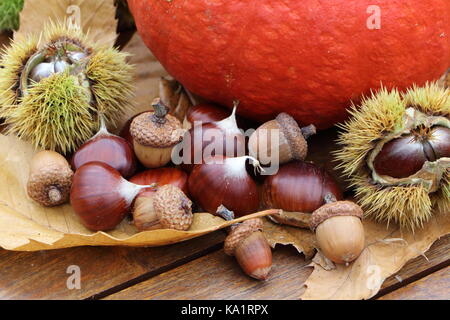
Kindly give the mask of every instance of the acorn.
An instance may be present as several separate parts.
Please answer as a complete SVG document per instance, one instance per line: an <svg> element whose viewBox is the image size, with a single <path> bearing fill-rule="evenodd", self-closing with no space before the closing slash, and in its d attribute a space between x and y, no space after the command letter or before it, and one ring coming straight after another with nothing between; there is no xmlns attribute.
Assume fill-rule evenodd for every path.
<svg viewBox="0 0 450 320"><path fill-rule="evenodd" d="M333 194L329 193L324 197L326 204L313 212L310 224L310 228L315 234L318 245L322 253L330 260L339 264L348 264L356 259L361 253L364 248L365 241L364 228L361 222L363 214L361 207L350 201L337 201Z"/></svg>
<svg viewBox="0 0 450 320"><path fill-rule="evenodd" d="M30 198L44 206L55 206L60 205L68 201L70 194L73 173L67 160L61 155L55 152L46 150L36 153L31 160L30 175L27 184L27 192Z"/></svg>
<svg viewBox="0 0 450 320"><path fill-rule="evenodd" d="M154 111L150 112L146 112L139 115L133 120L130 126L130 133L133 139L133 145L136 156L143 165L148 168L155 168L165 166L171 159L172 151L173 147L181 141L185 132L180 121L173 116L168 114L169 109L160 99L156 99L152 104Z"/></svg>
<svg viewBox="0 0 450 320"><path fill-rule="evenodd" d="M339 137L339 144L343 147L334 154L339 162L338 168L342 168L356 190L356 198L368 217L373 217L380 221L397 223L403 228L414 229L420 227L431 218L434 212L449 212L450 205L450 90L442 88L436 82L422 87L413 87L401 95L397 90L388 91L385 87L370 97L363 100L360 107L351 109L352 118L341 126L342 131Z"/></svg>
<svg viewBox="0 0 450 320"><path fill-rule="evenodd" d="M248 145L250 155L258 159L263 164L269 164L276 158L281 165L293 160L304 160L307 155L308 146L306 140L312 135L316 133L316 129L314 125L310 125L302 128L300 128L295 120L291 116L286 113L280 113L275 119L267 122L260 126L250 137Z"/></svg>
<svg viewBox="0 0 450 320"><path fill-rule="evenodd" d="M152 195L142 197L138 197L135 201L133 212L133 221L138 230L142 231L158 229L163 229L188 230L193 221L192 207L192 203L182 191L178 187L168 184L158 188L156 192Z"/></svg>
<svg viewBox="0 0 450 320"><path fill-rule="evenodd" d="M235 224L230 227L230 231L224 243L224 251L227 255L234 256L244 272L251 277L260 280L265 280L268 278L272 265L272 254L270 245L262 232L263 228L263 221L259 218L253 218L245 221L241 223ZM228 210L224 207L220 206L217 211L217 214L220 215L227 220L232 220L234 217L233 212Z"/></svg>
<svg viewBox="0 0 450 320"><path fill-rule="evenodd" d="M99 114L104 115L107 124L114 126L131 107L132 83L132 68L126 61L128 54L91 42L80 29L61 23L47 23L43 32L20 37L13 40L0 59L0 93L0 117L5 119L7 133L14 134L25 140L30 141L34 146L67 154L73 151L93 135L100 124Z"/></svg>

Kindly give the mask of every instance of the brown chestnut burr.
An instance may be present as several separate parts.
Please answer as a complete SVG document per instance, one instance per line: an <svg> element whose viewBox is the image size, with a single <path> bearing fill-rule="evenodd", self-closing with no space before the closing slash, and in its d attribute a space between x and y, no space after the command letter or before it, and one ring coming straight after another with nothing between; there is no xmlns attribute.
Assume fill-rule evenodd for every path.
<svg viewBox="0 0 450 320"><path fill-rule="evenodd" d="M206 158L217 155L221 155L229 157L236 157L246 155L246 138L241 129L239 129L236 120L236 109L239 102L235 102L232 114L224 120L206 123L192 127L184 136L183 141L180 145L182 152L182 159L183 169L190 172L193 168L195 164L202 164Z"/></svg>
<svg viewBox="0 0 450 320"><path fill-rule="evenodd" d="M331 175L325 170L311 163L300 161L294 161L281 166L276 174L266 178L262 187L262 203L264 208L275 208L284 210L280 214L268 216L275 222L299 227L308 228L312 212L324 204L324 196L329 193L333 194L338 200L342 199L342 193L338 185Z"/></svg>
<svg viewBox="0 0 450 320"><path fill-rule="evenodd" d="M192 107L188 109L183 123L183 128L190 130L195 123L200 124L212 122L217 122L223 120L229 116L229 112L225 109L213 104L207 103L202 103Z"/></svg>
<svg viewBox="0 0 450 320"><path fill-rule="evenodd" d="M215 156L206 160L207 163L195 166L188 179L188 185L190 194L193 200L205 210L214 215L221 204L234 211L237 217L256 212L259 206L259 196L256 183L246 169L246 161L249 159L256 171L261 169L257 160L247 156L231 158L220 156Z"/></svg>
<svg viewBox="0 0 450 320"><path fill-rule="evenodd" d="M133 145L136 156L143 165L148 168L154 168L161 167L167 164L171 159L172 150L175 145L181 141L185 132L179 120L173 116L168 114L169 108L162 103L160 99L156 99L152 105L155 111L151 112L146 112L139 115L132 121L130 128L130 133L133 138Z"/></svg>
<svg viewBox="0 0 450 320"><path fill-rule="evenodd" d="M307 140L310 136L316 133L316 129L314 125L310 125L302 128L300 128L295 120L291 116L286 113L280 113L275 119L267 122L260 126L250 137L248 145L250 155L258 159L263 164L268 164L278 155L279 164L283 164L293 160L303 160L306 158L308 149Z"/></svg>
<svg viewBox="0 0 450 320"><path fill-rule="evenodd" d="M124 179L118 171L105 163L96 161L98 162L90 162L82 166L75 172L70 193L70 201L75 212L80 218L83 225L90 230L103 231L112 229L119 224L130 210L133 201L137 194L142 190L154 186L142 186L131 183Z"/></svg>
<svg viewBox="0 0 450 320"><path fill-rule="evenodd" d="M27 183L27 192L30 198L44 206L56 206L64 203L68 201L72 182L73 173L68 162L63 156L56 152L52 151L40 151L34 155L31 162L29 179Z"/></svg>
<svg viewBox="0 0 450 320"><path fill-rule="evenodd" d="M135 201L133 212L133 222L139 231L143 231L159 229L163 229L188 230L193 221L192 207L192 203L182 191L178 187L168 184L158 188L157 191L150 196L142 197L138 197Z"/></svg>
<svg viewBox="0 0 450 320"><path fill-rule="evenodd" d="M229 229L229 233L224 243L224 251L227 255L234 256L244 272L251 277L260 280L266 280L270 272L272 265L272 252L269 244L262 232L263 228L263 221L259 218L253 218L237 224L232 225ZM234 219L234 213L223 206L220 206L216 213L228 221Z"/></svg>
<svg viewBox="0 0 450 320"><path fill-rule="evenodd" d="M421 127L415 129L409 134L401 136L386 143L375 158L374 163L374 167L377 174L397 178L405 178L415 174L421 169L426 161L432 162L445 157L450 157L450 129L442 126L435 126L431 128Z"/></svg>
<svg viewBox="0 0 450 320"><path fill-rule="evenodd" d="M315 211L312 215L310 226L311 230L315 232L318 245L323 254L330 260L339 264L348 264L356 259L360 255L364 248L365 241L364 228L361 222L363 211L358 205L350 201L336 201L336 198L330 193L325 196L326 204Z"/></svg>
<svg viewBox="0 0 450 320"><path fill-rule="evenodd" d="M103 117L100 117L101 124L100 129L94 136L83 144L75 153L72 158L72 167L76 170L83 165L92 161L98 161L106 163L120 172L123 177L128 178L133 175L136 169L136 160L131 145L123 138L109 133L106 127Z"/></svg>
<svg viewBox="0 0 450 320"><path fill-rule="evenodd" d="M186 172L180 169L172 167L166 167L164 168L148 169L133 176L130 180L130 182L140 185L150 185L156 183L158 188L162 186L170 184L179 188L187 195L189 195L188 188L188 176ZM138 197L145 196L151 196L156 192L157 188L149 188L143 190L139 193Z"/></svg>

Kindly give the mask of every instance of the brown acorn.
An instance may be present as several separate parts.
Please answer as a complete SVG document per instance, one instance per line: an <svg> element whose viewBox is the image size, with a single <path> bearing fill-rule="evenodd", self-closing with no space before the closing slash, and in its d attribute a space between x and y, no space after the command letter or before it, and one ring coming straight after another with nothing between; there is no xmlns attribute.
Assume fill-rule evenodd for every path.
<svg viewBox="0 0 450 320"><path fill-rule="evenodd" d="M280 113L275 119L267 122L260 126L250 137L248 145L250 155L258 159L263 164L268 164L277 153L279 157L279 164L287 163L292 160L304 160L307 155L308 146L306 140L312 135L316 133L315 125L311 125L301 128L291 116L286 113ZM272 141L276 136L273 135L278 134L278 140Z"/></svg>
<svg viewBox="0 0 450 320"><path fill-rule="evenodd" d="M235 257L244 272L248 275L259 280L266 280L272 267L272 252L269 244L262 232L263 228L263 221L259 218L254 218L231 226L229 233L224 243L224 252L228 255ZM228 221L234 219L234 213L222 205L218 207L216 214Z"/></svg>
<svg viewBox="0 0 450 320"><path fill-rule="evenodd" d="M162 103L160 99L156 99L152 105L155 111L151 112L144 112L133 119L130 128L130 133L133 138L133 145L136 156L143 165L148 168L155 168L164 166L170 161L173 147L182 140L185 132L180 121L173 116L168 114L169 108Z"/></svg>
<svg viewBox="0 0 450 320"><path fill-rule="evenodd" d="M365 241L364 228L361 222L363 211L358 205L350 201L336 201L336 198L330 193L325 196L325 204L313 212L310 223L311 230L315 232L318 245L324 255L330 260L336 263L343 264L348 264L357 258L361 253L364 248Z"/></svg>
<svg viewBox="0 0 450 320"><path fill-rule="evenodd" d="M44 206L54 206L62 204L68 201L69 197L73 174L69 164L65 158L57 152L51 151L42 151L35 154L31 162L30 175L27 185L27 192L30 198Z"/></svg>
<svg viewBox="0 0 450 320"><path fill-rule="evenodd" d="M137 198L134 205L133 216L134 224L138 229L140 231L159 229L165 229L188 230L193 221L192 203L182 191L178 187L168 184L158 188L156 192L152 195Z"/></svg>

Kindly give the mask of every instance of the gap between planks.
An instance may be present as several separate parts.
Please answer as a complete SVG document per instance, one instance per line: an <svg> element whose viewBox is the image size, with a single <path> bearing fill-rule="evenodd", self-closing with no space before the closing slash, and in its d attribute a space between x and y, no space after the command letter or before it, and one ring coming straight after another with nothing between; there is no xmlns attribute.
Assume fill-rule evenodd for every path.
<svg viewBox="0 0 450 320"><path fill-rule="evenodd" d="M234 259L224 257L224 252L214 252L168 271L164 275L160 274L110 295L103 297L109 299L189 299L193 292L188 288L196 285L196 295L193 299L215 298L226 299L295 299L301 295L301 288L309 273L302 269L307 263L302 256L293 250L281 247L277 247L274 253L274 268L273 279L261 284L248 279L240 271ZM450 236L446 236L435 242L426 254L429 261L420 256L408 262L396 275L402 278L401 284L394 275L385 281L380 292L373 298L378 298L411 283L447 266L450 264ZM211 275L217 274L217 279L213 276L214 282L209 283L200 277L195 284L185 283L196 274L189 275L189 273L196 269L200 272ZM180 290L168 290L177 286ZM291 278L294 282L284 281ZM241 283L237 288L234 284ZM277 282L285 283L280 286ZM232 286L227 284L235 282ZM203 285L198 283L204 281ZM184 274L188 278L183 278Z"/></svg>

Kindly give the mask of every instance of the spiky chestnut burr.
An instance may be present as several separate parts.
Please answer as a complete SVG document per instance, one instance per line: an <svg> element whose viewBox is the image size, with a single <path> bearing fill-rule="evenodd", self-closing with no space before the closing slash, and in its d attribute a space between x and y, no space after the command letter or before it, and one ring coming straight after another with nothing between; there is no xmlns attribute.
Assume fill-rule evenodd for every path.
<svg viewBox="0 0 450 320"><path fill-rule="evenodd" d="M142 231L158 229L164 229L187 230L191 225L193 221L192 207L192 203L182 191L177 187L169 184L158 188L153 195L142 197L138 197L135 201L133 212L133 221L138 230Z"/></svg>
<svg viewBox="0 0 450 320"><path fill-rule="evenodd" d="M95 133L99 123L98 114L103 114L107 123L114 125L131 106L132 82L132 67L126 63L127 54L120 52L113 48L101 47L90 41L81 30L63 24L48 23L42 32L14 39L10 47L6 49L0 60L3 67L0 71L0 115L8 126L7 131L31 142L36 146L66 154L74 150Z"/></svg>
<svg viewBox="0 0 450 320"><path fill-rule="evenodd" d="M307 155L308 146L306 140L312 135L316 133L315 125L311 125L301 128L291 116L286 113L280 113L275 119L267 122L260 126L250 137L248 145L250 155L258 159L262 164L267 164L277 155L279 164L283 164L293 160L304 160Z"/></svg>
<svg viewBox="0 0 450 320"><path fill-rule="evenodd" d="M336 152L336 158L341 163L337 166L342 169L356 189L356 198L364 210L366 215L381 221L399 223L401 227L413 229L420 227L436 212L448 212L450 208L450 141L449 137L450 123L450 90L442 88L438 84L432 83L420 88L415 86L403 94L395 90L382 89L371 97L363 100L360 107L351 109L352 118L341 126L342 132L338 140L343 149Z"/></svg>
<svg viewBox="0 0 450 320"><path fill-rule="evenodd" d="M69 198L73 173L66 159L58 153L51 151L40 151L33 156L31 163L29 179L27 183L27 192L30 198L44 206L56 206L67 202Z"/></svg>
<svg viewBox="0 0 450 320"><path fill-rule="evenodd" d="M259 218L254 218L231 226L227 237L224 243L224 251L227 255L234 256L244 272L251 277L260 280L267 280L272 266L272 252L269 244L262 232L263 228L263 221ZM216 214L221 216L226 220L232 220L235 214L222 205L218 207Z"/></svg>

